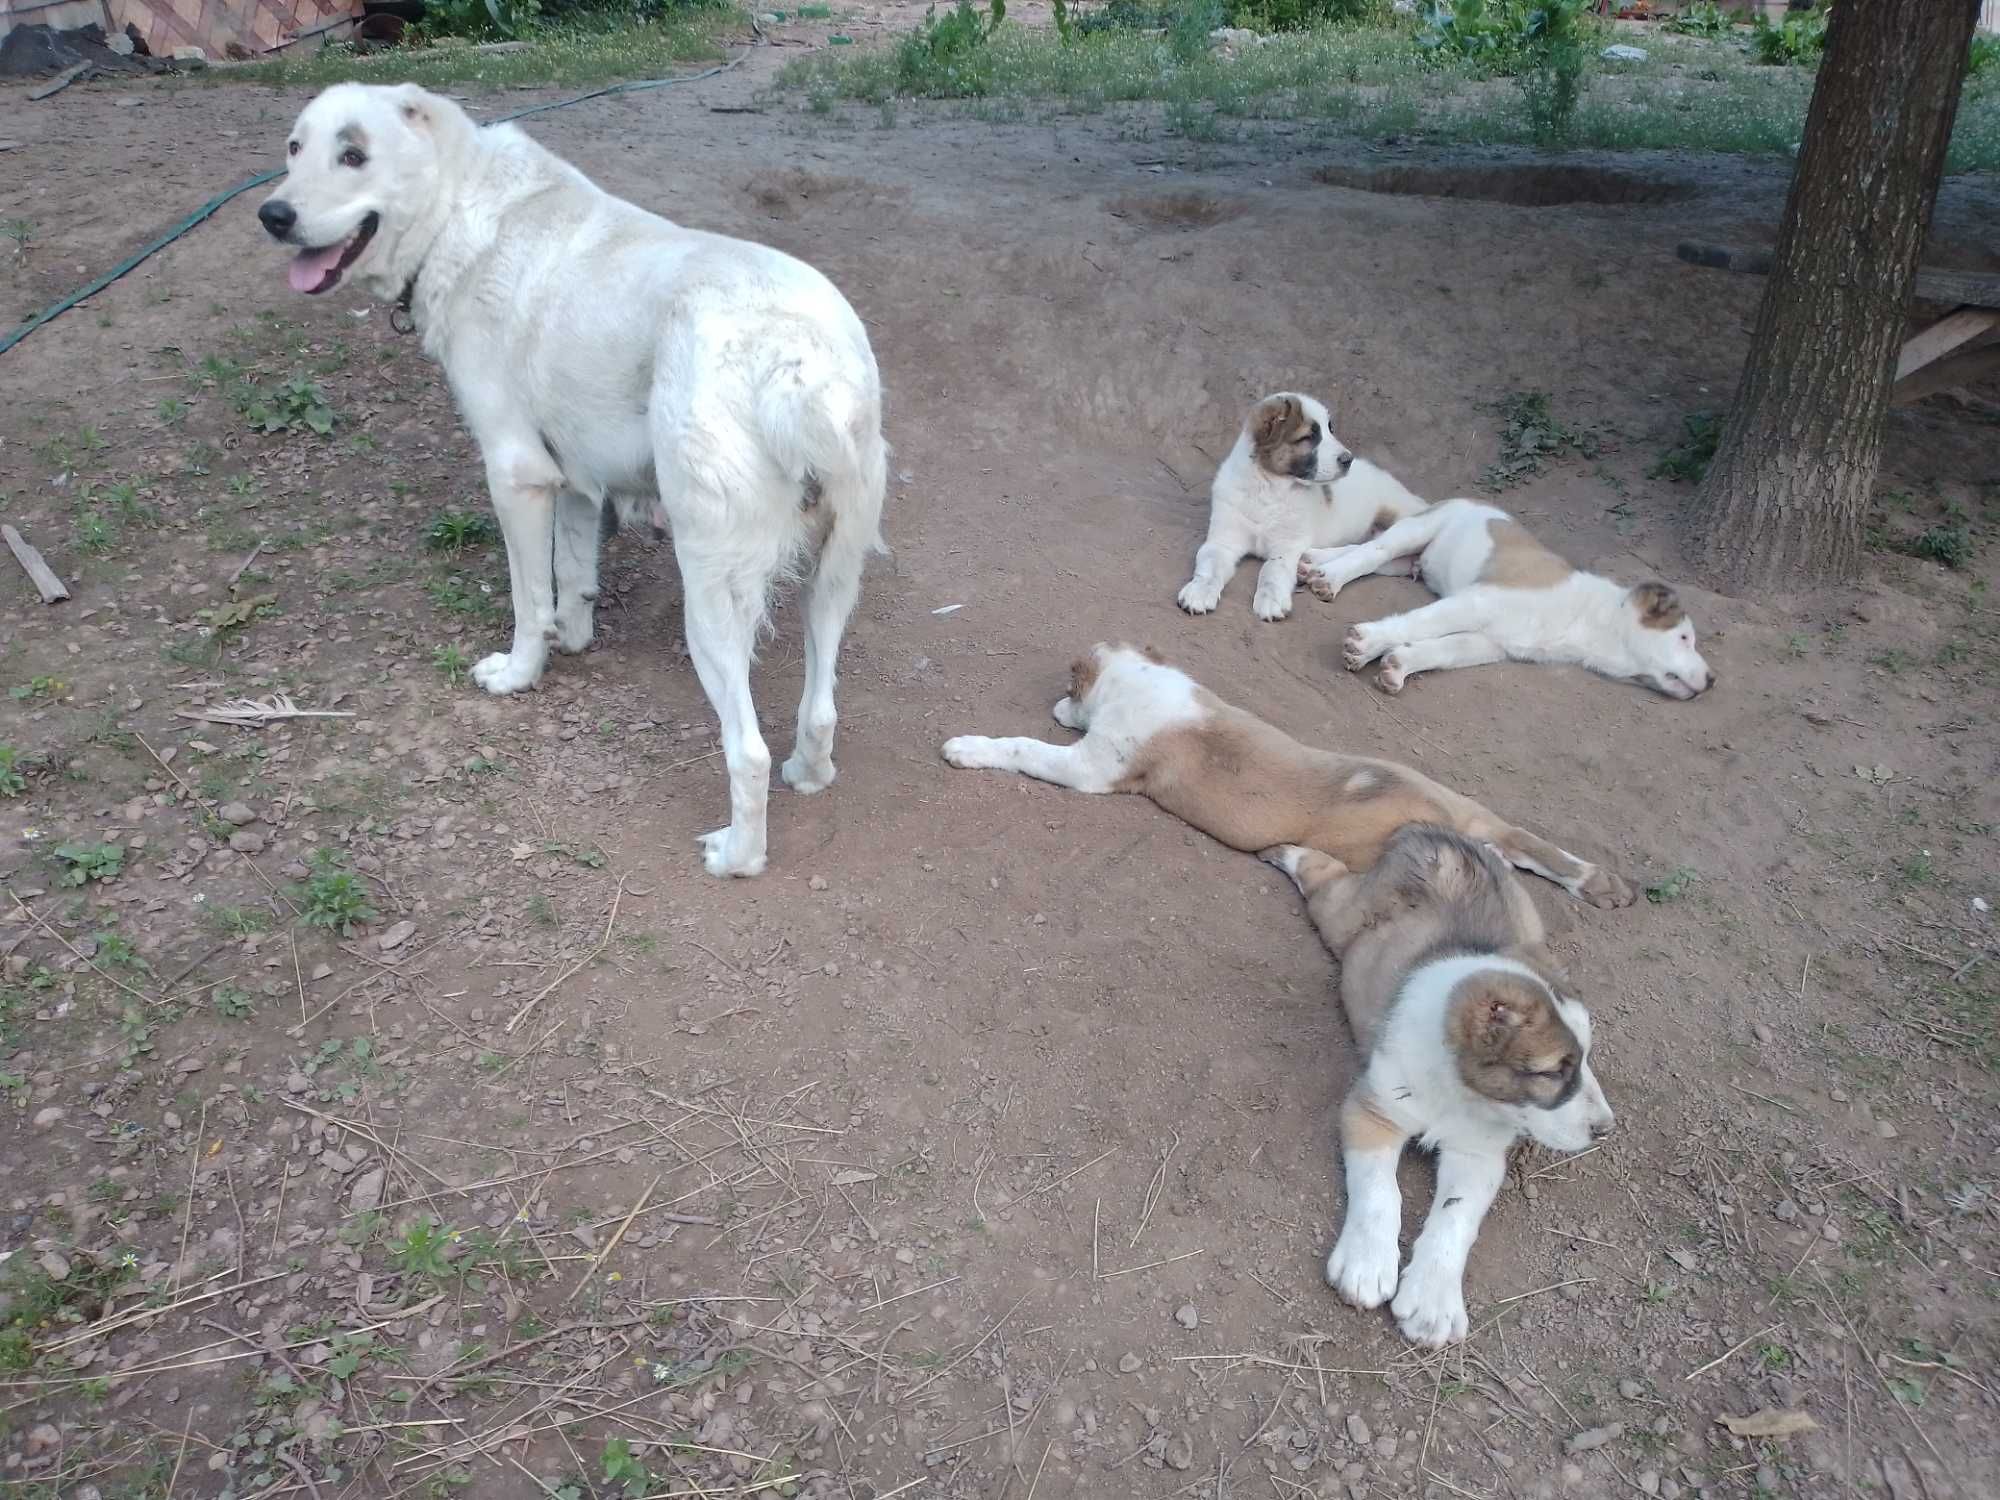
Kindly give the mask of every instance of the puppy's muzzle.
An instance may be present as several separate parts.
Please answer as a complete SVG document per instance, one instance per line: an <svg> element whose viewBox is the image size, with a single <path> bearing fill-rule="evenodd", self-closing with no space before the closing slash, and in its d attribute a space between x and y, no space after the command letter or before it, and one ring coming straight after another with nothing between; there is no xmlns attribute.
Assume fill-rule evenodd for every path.
<svg viewBox="0 0 2000 1500"><path fill-rule="evenodd" d="M287 201L273 199L264 203L258 210L259 220L270 235L281 242L289 239L297 226L297 212Z"/></svg>

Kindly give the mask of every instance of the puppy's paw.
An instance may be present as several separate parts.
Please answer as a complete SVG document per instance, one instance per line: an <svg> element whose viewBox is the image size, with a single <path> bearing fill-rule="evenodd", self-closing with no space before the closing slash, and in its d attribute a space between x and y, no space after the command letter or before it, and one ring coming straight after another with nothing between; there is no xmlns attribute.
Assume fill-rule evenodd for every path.
<svg viewBox="0 0 2000 1500"><path fill-rule="evenodd" d="M1379 1307L1396 1293L1398 1282L1398 1249L1393 1234L1385 1236L1369 1232L1365 1226L1357 1226L1350 1220L1329 1256L1325 1268L1326 1281L1350 1304L1365 1309Z"/></svg>
<svg viewBox="0 0 2000 1500"><path fill-rule="evenodd" d="M471 675L475 683L488 692L498 695L508 695L533 687L541 675L541 663L522 659L511 653L492 653L473 666Z"/></svg>
<svg viewBox="0 0 2000 1500"><path fill-rule="evenodd" d="M1460 1274L1419 1258L1411 1260L1390 1308L1406 1338L1414 1343L1430 1347L1439 1347L1465 1339L1469 1325Z"/></svg>
<svg viewBox="0 0 2000 1500"><path fill-rule="evenodd" d="M1633 905L1636 894L1633 887L1618 875L1600 866L1593 866L1588 874L1575 887L1575 894L1588 904L1601 909L1619 909Z"/></svg>
<svg viewBox="0 0 2000 1500"><path fill-rule="evenodd" d="M1083 733L1086 728L1083 716L1075 700L1068 695L1056 701L1052 709L1052 717L1062 727Z"/></svg>
<svg viewBox="0 0 2000 1500"><path fill-rule="evenodd" d="M1253 610L1259 618L1267 622L1275 622L1287 618L1292 611L1292 590L1288 588L1282 591L1259 586L1253 601Z"/></svg>
<svg viewBox="0 0 2000 1500"><path fill-rule="evenodd" d="M704 850L704 867L710 875L720 877L754 877L763 873L766 866L766 855L759 841L742 835L732 826L700 836L699 840Z"/></svg>
<svg viewBox="0 0 2000 1500"><path fill-rule="evenodd" d="M556 649L566 654L581 654L589 648L594 638L594 607L587 601L572 609L558 609L553 632L553 643Z"/></svg>
<svg viewBox="0 0 2000 1500"><path fill-rule="evenodd" d="M1195 578L1185 585L1177 597L1177 603L1182 610L1194 615L1202 615L1212 612L1218 604L1222 587Z"/></svg>
<svg viewBox="0 0 2000 1500"><path fill-rule="evenodd" d="M942 757L953 767L965 769L992 769L1000 767L996 743L991 737L965 735L949 738L941 748Z"/></svg>
<svg viewBox="0 0 2000 1500"><path fill-rule="evenodd" d="M1360 671L1374 658L1375 653L1361 626L1349 627L1343 641L1343 663L1349 671Z"/></svg>
<svg viewBox="0 0 2000 1500"><path fill-rule="evenodd" d="M1407 679L1407 667L1400 651L1392 651L1385 656L1376 683L1383 692L1393 695L1401 693Z"/></svg>
<svg viewBox="0 0 2000 1500"><path fill-rule="evenodd" d="M1309 895L1320 886L1347 873L1347 867L1340 861L1320 851L1296 845L1276 845L1260 851L1257 858L1285 872L1302 895Z"/></svg>

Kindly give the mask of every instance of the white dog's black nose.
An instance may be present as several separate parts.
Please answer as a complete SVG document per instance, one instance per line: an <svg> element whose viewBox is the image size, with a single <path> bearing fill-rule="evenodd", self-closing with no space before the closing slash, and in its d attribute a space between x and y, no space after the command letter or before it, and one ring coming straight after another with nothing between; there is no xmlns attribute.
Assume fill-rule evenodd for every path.
<svg viewBox="0 0 2000 1500"><path fill-rule="evenodd" d="M1590 1127L1590 1132L1594 1140L1601 1141L1609 1137L1615 1131L1615 1118L1593 1122Z"/></svg>
<svg viewBox="0 0 2000 1500"><path fill-rule="evenodd" d="M1339 472L1345 474L1350 470L1354 460L1353 453L1343 450L1338 455L1335 460L1335 465Z"/></svg>
<svg viewBox="0 0 2000 1500"><path fill-rule="evenodd" d="M283 239L294 229L297 221L297 214L290 204L282 200L272 200L264 203L258 210L259 221L274 238Z"/></svg>

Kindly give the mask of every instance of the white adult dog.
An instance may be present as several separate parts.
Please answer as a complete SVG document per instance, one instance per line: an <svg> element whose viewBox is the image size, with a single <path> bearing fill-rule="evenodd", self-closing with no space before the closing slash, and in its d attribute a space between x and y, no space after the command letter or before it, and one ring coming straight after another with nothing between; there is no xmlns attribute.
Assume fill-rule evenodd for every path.
<svg viewBox="0 0 2000 1500"><path fill-rule="evenodd" d="M511 649L478 662L474 680L498 695L534 686L552 645L577 653L592 641L602 509L667 521L684 583L686 644L719 721L730 783L730 824L702 838L710 874L752 876L764 870L770 758L751 698L748 667L778 579L805 574L804 684L793 753L780 770L793 790L816 793L833 781L835 659L869 553L877 551L887 465L878 370L863 325L839 291L817 271L775 249L678 226L607 193L512 125L479 126L455 104L416 87L337 84L304 109L288 138L289 178L258 214L272 236L299 249L289 271L294 290L321 295L349 276L412 319L480 447L508 555L516 624Z"/></svg>
<svg viewBox="0 0 2000 1500"><path fill-rule="evenodd" d="M1261 620L1278 621L1291 613L1302 553L1356 542L1404 517L1422 510L1425 503L1380 467L1355 457L1334 435L1328 410L1320 401L1301 393L1279 393L1264 398L1247 415L1235 443L1212 481L1209 526L1190 579L1176 598L1182 610L1198 615L1212 613L1233 573L1247 555L1263 558L1252 607Z"/></svg>

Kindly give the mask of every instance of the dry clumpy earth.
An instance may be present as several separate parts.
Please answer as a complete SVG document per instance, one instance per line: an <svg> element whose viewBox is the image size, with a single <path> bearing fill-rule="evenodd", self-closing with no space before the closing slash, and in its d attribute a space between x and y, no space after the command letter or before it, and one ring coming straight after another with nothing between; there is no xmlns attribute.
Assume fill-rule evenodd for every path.
<svg viewBox="0 0 2000 1500"><path fill-rule="evenodd" d="M1272 135L1232 148L1162 140L1143 113L1000 127L935 114L811 116L765 93L777 54L719 79L545 115L533 131L612 189L698 225L767 239L827 269L874 330L897 452L886 534L843 658L838 786L813 800L773 793L769 873L727 885L701 875L694 840L726 806L712 718L684 655L670 547L626 536L611 544L597 646L515 700L481 696L462 671L506 634L506 578L471 452L434 370L359 297L295 298L245 199L0 361L0 506L75 594L44 608L4 559L2 784L0 1479L14 1496L1101 1496L1865 1495L1973 1500L1998 1472L1994 867L2000 389L1959 391L1894 415L1867 579L1803 599L1731 600L1686 587L1722 687L1688 705L1565 670L1506 665L1422 679L1393 701L1338 666L1343 627L1418 597L1412 584L1376 578L1274 626L1253 619L1247 568L1207 620L1173 606L1205 522L1205 484L1247 402L1276 387L1326 395L1344 440L1432 496L1472 492L1503 455L1499 400L1531 390L1586 441L1506 491L1522 518L1582 564L1677 579L1684 490L1648 474L1689 413L1727 403L1760 284L1676 262L1677 239L1767 240L1785 189L1780 166L1653 156L1615 164L1677 194L1532 206L1331 186L1379 166L1442 168L1503 190L1514 161ZM1623 1126L1581 1159L1524 1156L1472 1259L1472 1340L1428 1356L1328 1293L1318 1273L1342 1206L1332 1138L1354 1059L1318 945L1284 881L1150 807L944 767L936 746L956 731L1045 733L1071 656L1100 637L1149 641L1223 692L1309 740L1403 759L1633 876L1649 899L1603 913L1534 891L1598 1016L1598 1064ZM0 275L10 321L89 278L172 217L270 162L300 99L266 89L82 85L36 107L9 91ZM1995 184L1949 182L1931 260L1994 270ZM800 677L796 616L784 609L756 679L768 737L786 744ZM186 716L273 694L329 716L233 725ZM1768 1410L1789 1436L1717 1424ZM1405 1163L1413 1221L1431 1174Z"/></svg>

